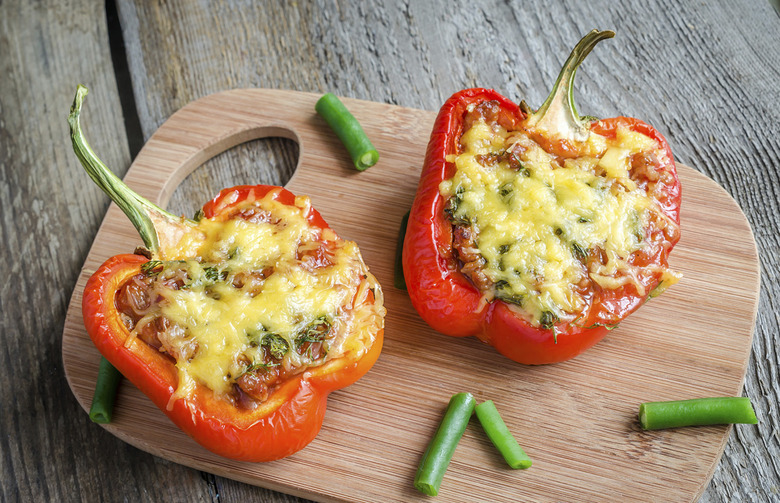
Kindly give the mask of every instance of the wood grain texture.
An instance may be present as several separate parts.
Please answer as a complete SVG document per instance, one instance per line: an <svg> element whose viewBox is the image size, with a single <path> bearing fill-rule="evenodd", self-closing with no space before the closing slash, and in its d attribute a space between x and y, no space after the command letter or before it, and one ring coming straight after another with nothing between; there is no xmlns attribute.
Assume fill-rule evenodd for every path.
<svg viewBox="0 0 780 503"><path fill-rule="evenodd" d="M425 500L408 483L451 393L463 390L473 392L478 400L494 399L535 460L533 470L518 472L502 469L483 434L471 428L462 442L437 500L458 502L481 501L489 489L492 501L559 501L694 501L706 485L729 435L729 427L698 428L686 431L642 432L635 420L639 402L739 394L750 353L757 301L758 263L752 233L738 206L718 185L689 167L679 166L681 182L687 194L681 217L683 238L673 254L672 266L684 274L685 280L629 318L601 344L573 362L532 368L515 364L480 342L442 336L425 326L413 310L405 292L392 288L395 243L401 218L410 206L435 113L348 99L346 103L383 156L378 164L364 173L355 172L338 139L312 110L319 95L280 90L234 90L202 98L179 110L151 137L127 173L126 182L142 195L163 206L184 177L217 152L257 137L280 136L296 139L301 151L298 168L287 186L293 193L310 195L314 206L341 236L358 241L365 260L384 288L387 311L384 350L374 369L357 384L332 396L322 432L304 451L279 462L263 464L237 463L206 452L173 426L137 389L125 387L109 432L155 455L223 476L323 501L394 501ZM65 324L63 350L65 372L72 389L86 410L89 406L100 357L82 327L81 292L88 276L108 257L135 248L140 238L118 208L112 206L98 233L77 285ZM727 318L732 325L730 332L717 331ZM740 244L725 248L719 243L732 238ZM675 320L660 330L658 319ZM721 268L726 261L740 266ZM434 344L436 351L422 351Z"/></svg>
<svg viewBox="0 0 780 503"><path fill-rule="evenodd" d="M592 27L615 28L618 37L596 49L578 74L577 99L580 111L600 116L633 115L655 125L665 134L678 158L721 183L743 208L756 235L762 269L761 295L753 353L744 392L752 398L763 421L757 429L736 428L702 502L771 500L780 494L780 468L773 460L780 454L778 373L780 326L780 188L780 87L780 53L771 49L780 37L778 16L767 3L744 0L730 3L624 2L380 2L232 3L228 6L150 6L144 2L120 1L119 6L141 123L147 136L186 101L214 92L235 87L268 87L323 92L435 111L454 90L475 85L495 88L510 97L540 104L572 44ZM215 186L230 184L233 173L243 173L241 166L219 161L208 168ZM180 200L202 200L210 191L195 193L182 186Z"/></svg>
<svg viewBox="0 0 780 503"><path fill-rule="evenodd" d="M108 48L105 19L92 13L104 10L102 1L31 2L0 1L0 195L3 208L0 218L2 245L0 308L2 315L2 347L0 351L0 479L0 501L105 501L116 497L112 485L103 482L122 474L123 497L139 501L144 498L145 484L158 485L160 498L165 494L164 482L174 476L183 483L201 480L199 472L184 472L175 464L140 453L90 423L67 386L61 360L61 333L71 291L91 243L83 235L95 233L108 205L104 196L80 171L79 163L71 154L66 118L78 82L91 86L90 108L92 130L107 133L93 142L121 176L131 162ZM107 445L115 455L106 457Z"/></svg>
<svg viewBox="0 0 780 503"><path fill-rule="evenodd" d="M738 201L755 233L761 264L761 299L744 393L752 399L762 422L756 427L735 427L701 502L761 502L777 500L780 493L780 424L778 376L780 333L780 82L780 17L762 0L723 2L566 1L412 2L150 2L117 0L130 70L114 79L103 3L94 0L38 1L0 1L0 182L2 234L6 251L0 269L5 280L0 292L3 326L0 464L2 501L300 501L296 498L186 468L138 450L89 423L64 382L59 342L68 300L108 202L82 175L70 151L64 119L78 81L92 89L86 111L92 119L87 131L95 149L122 176L138 146L172 114L193 99L231 88L260 87L322 92L434 111L452 91L472 85L490 86L515 99L540 104L561 62L579 36L593 27L617 29L618 37L599 46L578 73L577 101L581 112L602 116L635 115L656 126L668 137L678 159L712 177ZM238 147L199 167L173 194L169 208L186 214L221 187L245 182L288 180L298 155L294 142L260 140ZM123 90L131 85L138 108L122 117Z"/></svg>

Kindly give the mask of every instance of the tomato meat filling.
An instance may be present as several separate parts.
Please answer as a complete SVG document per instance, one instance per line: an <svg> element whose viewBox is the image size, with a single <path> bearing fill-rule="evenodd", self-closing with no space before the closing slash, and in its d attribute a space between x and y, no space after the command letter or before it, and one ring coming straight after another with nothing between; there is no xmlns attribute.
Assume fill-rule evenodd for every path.
<svg viewBox="0 0 780 503"><path fill-rule="evenodd" d="M664 211L674 204L669 195L676 178L661 166L669 162L666 152L655 139L630 129L629 125L593 123L586 140L579 142L560 139L513 117L492 100L469 106L456 152L446 159L454 165L451 176L440 184L439 191L445 200L444 211L452 230L452 247L460 271L481 291L486 301L503 300L534 326L550 330L559 322L612 326L621 320L626 312L636 308L650 293L657 294L680 278L666 266L668 253L679 238L679 225Z"/></svg>
<svg viewBox="0 0 780 503"><path fill-rule="evenodd" d="M213 389L216 395L240 408L253 409L263 402L289 378L347 353L364 351L370 346L376 330L361 330L361 326L380 323L384 313L380 290L363 263L356 245L337 237L332 231L307 223L308 198L297 198L295 206L283 205L270 196L260 200L250 200L216 219L200 219L193 240L181 244L181 260L156 260L145 263L138 272L121 286L115 300L116 308L130 334L125 345L142 342L165 354L179 370L179 394L192 382Z"/></svg>

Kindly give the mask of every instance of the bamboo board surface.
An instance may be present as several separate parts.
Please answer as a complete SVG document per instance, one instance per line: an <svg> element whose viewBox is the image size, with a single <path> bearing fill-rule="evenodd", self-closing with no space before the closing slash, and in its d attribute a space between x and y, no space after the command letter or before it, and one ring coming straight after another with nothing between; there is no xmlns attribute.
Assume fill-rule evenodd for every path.
<svg viewBox="0 0 780 503"><path fill-rule="evenodd" d="M380 162L365 172L355 172L342 145L313 110L318 95L290 91L246 89L215 94L193 102L174 114L147 142L124 179L137 192L164 207L178 184L204 161L237 144L257 138L279 135L299 142L299 167L286 187L297 195L307 194L326 220L341 236L358 242L366 263L382 284L388 311L383 354L372 370L356 384L331 395L322 431L308 447L287 459L265 464L241 463L214 456L177 429L142 393L125 381L120 388L114 422L104 427L128 443L162 458L223 476L320 501L425 501L411 486L416 467L452 393L469 390L480 401L493 399L513 433L535 463L524 472L509 470L473 419L444 478L437 501L694 501L704 489L721 454L731 428L723 425L643 433L636 418L639 402L740 394L750 351L759 290L759 271L755 243L747 220L731 197L713 181L689 167L677 164L683 189L682 238L672 255L671 266L685 275L681 282L639 310L590 351L566 363L535 367L518 365L473 338L450 338L430 330L417 315L404 292L392 287L395 252L401 218L411 205L435 113L364 101L344 100L380 151ZM68 383L82 407L89 409L100 357L83 328L81 293L88 277L107 257L132 250L141 242L125 215L112 203L96 237L72 297L63 333L63 362ZM82 118L89 133L89 110Z"/></svg>

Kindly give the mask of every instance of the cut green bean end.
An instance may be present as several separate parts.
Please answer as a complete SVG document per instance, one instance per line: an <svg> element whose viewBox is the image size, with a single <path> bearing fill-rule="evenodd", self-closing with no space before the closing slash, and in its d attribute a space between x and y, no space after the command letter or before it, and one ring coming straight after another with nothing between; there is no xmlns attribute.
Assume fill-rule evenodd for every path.
<svg viewBox="0 0 780 503"><path fill-rule="evenodd" d="M379 153L375 150L371 150L362 154L359 158L355 163L356 170L363 171L377 163L379 159Z"/></svg>
<svg viewBox="0 0 780 503"><path fill-rule="evenodd" d="M432 484L427 482L415 481L414 486L418 491L426 495L431 496L438 496L438 487Z"/></svg>

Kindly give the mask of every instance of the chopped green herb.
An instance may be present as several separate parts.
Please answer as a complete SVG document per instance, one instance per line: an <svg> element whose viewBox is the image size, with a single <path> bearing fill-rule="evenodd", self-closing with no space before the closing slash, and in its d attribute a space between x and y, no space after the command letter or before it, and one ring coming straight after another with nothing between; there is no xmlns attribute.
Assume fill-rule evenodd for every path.
<svg viewBox="0 0 780 503"><path fill-rule="evenodd" d="M456 215L460 202L456 196L448 198L444 208L444 213L447 215L448 219L454 223L467 223L467 221L461 218Z"/></svg>
<svg viewBox="0 0 780 503"><path fill-rule="evenodd" d="M205 266L202 268L203 274L192 274L192 269L185 264L188 270L188 277L191 279L181 288L195 290L202 288L207 289L216 284L223 281L227 278L228 272L225 270L221 270L215 266Z"/></svg>
<svg viewBox="0 0 780 503"><path fill-rule="evenodd" d="M662 280L652 289L648 295L648 300L656 297L662 294L668 287L668 285Z"/></svg>
<svg viewBox="0 0 780 503"><path fill-rule="evenodd" d="M449 198L445 204L444 212L452 223L456 225L469 225L470 222L467 216L461 216L457 215L458 210L463 200L463 195L466 190L462 187L458 187L454 195Z"/></svg>
<svg viewBox="0 0 780 503"><path fill-rule="evenodd" d="M584 316L580 315L571 322L572 325L579 327L583 329L591 329L599 327L603 327L610 331L618 327L619 323L612 324L608 324L597 322L589 326L585 326L577 324Z"/></svg>
<svg viewBox="0 0 780 503"><path fill-rule="evenodd" d="M286 340L279 335L272 333L266 333L262 339L261 346L267 348L267 350L275 359L281 360L289 350L289 346Z"/></svg>
<svg viewBox="0 0 780 503"><path fill-rule="evenodd" d="M599 327L603 327L610 331L618 327L619 323L608 325L609 324L599 323L595 323L590 326L582 328L589 329Z"/></svg>
<svg viewBox="0 0 780 503"><path fill-rule="evenodd" d="M306 354L313 359L313 345L324 342L331 328L331 323L326 316L320 316L305 327L298 335L295 340L296 350L301 354Z"/></svg>
<svg viewBox="0 0 780 503"><path fill-rule="evenodd" d="M510 283L505 280L498 280L495 284L495 297L500 300L514 305L522 306L524 298L523 295L515 293L511 288Z"/></svg>
<svg viewBox="0 0 780 503"><path fill-rule="evenodd" d="M156 260L151 260L141 265L142 272L148 276L154 276L159 274L164 269L164 265L162 261Z"/></svg>
<svg viewBox="0 0 780 503"><path fill-rule="evenodd" d="M509 204L511 201L514 194L514 187L511 181L505 183L499 187L498 192L500 197L505 204Z"/></svg>
<svg viewBox="0 0 780 503"><path fill-rule="evenodd" d="M259 362L257 363L253 363L245 368L243 374L254 372L261 370L266 371L272 368L279 366L279 363L273 362Z"/></svg>
<svg viewBox="0 0 780 503"><path fill-rule="evenodd" d="M206 280L210 281L215 283L220 280L221 276L224 279L221 272L214 266L204 267L204 273Z"/></svg>
<svg viewBox="0 0 780 503"><path fill-rule="evenodd" d="M578 260L582 260L586 259L588 255L588 251L579 244L574 241L571 246L572 250L572 254L574 258Z"/></svg>
<svg viewBox="0 0 780 503"><path fill-rule="evenodd" d="M555 323L561 320L554 312L550 311L544 311L541 315L539 323L543 329L550 329L554 328Z"/></svg>
<svg viewBox="0 0 780 503"><path fill-rule="evenodd" d="M289 350L289 345L286 339L279 335L264 329L248 332L247 335L251 347L264 347L269 354L274 358L278 360L282 360Z"/></svg>
<svg viewBox="0 0 780 503"><path fill-rule="evenodd" d="M528 177L530 176L530 172L520 159L515 153L509 151L505 151L498 155L499 162L506 162L510 170L516 171L523 176Z"/></svg>

